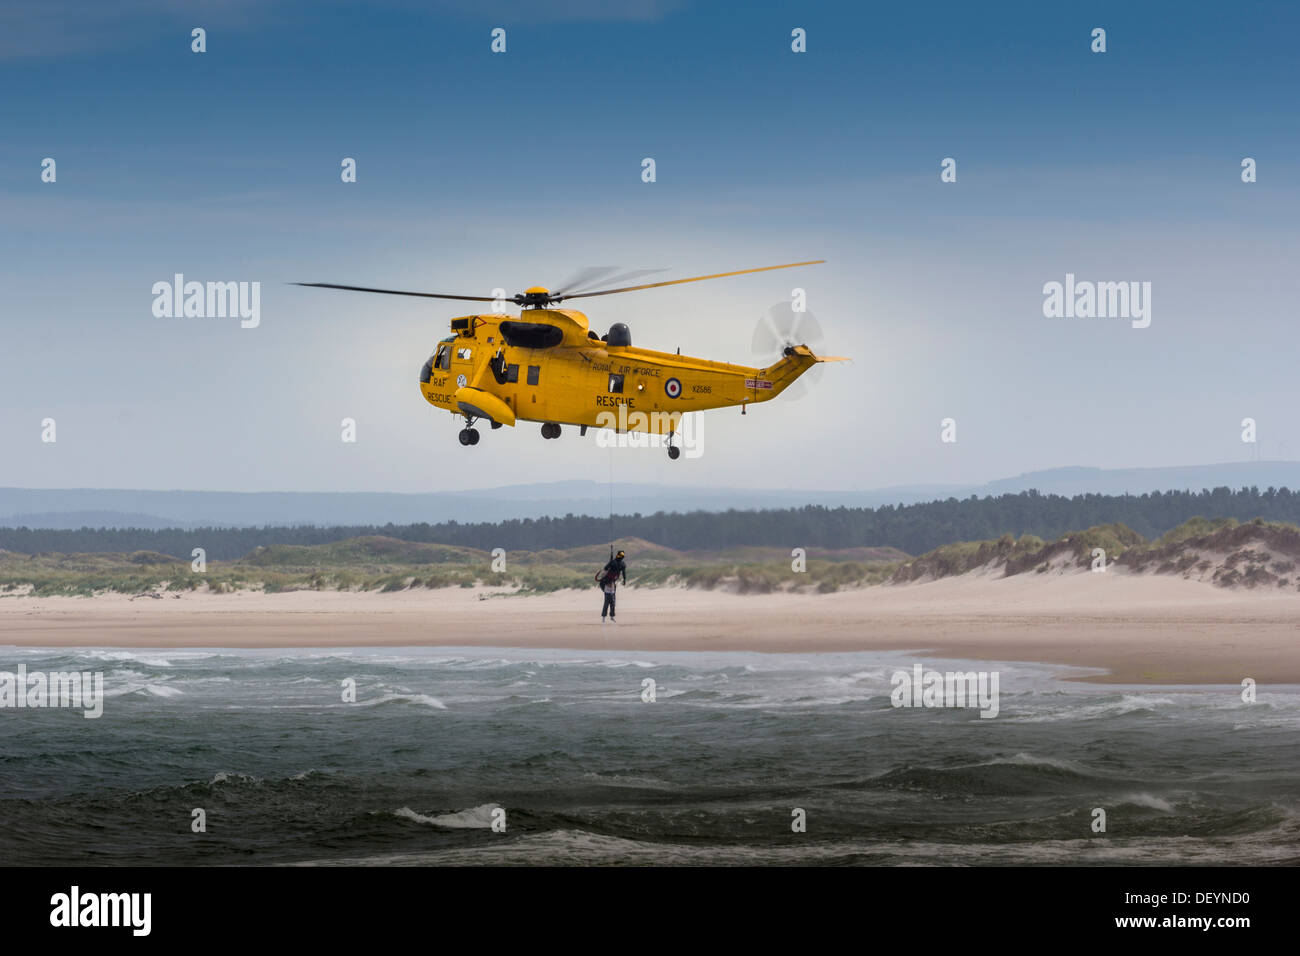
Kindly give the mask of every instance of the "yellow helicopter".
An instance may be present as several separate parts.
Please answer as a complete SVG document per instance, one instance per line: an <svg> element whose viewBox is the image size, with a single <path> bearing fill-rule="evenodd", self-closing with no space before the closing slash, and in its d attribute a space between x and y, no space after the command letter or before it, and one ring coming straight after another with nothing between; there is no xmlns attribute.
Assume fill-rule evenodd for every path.
<svg viewBox="0 0 1300 956"><path fill-rule="evenodd" d="M494 429L524 421L540 422L543 438L559 438L563 424L577 426L584 436L589 426L667 435L669 458L678 459L681 450L672 443L684 413L740 405L743 415L747 405L771 400L817 363L847 360L837 356L817 356L804 344L787 343L774 365L756 368L634 347L626 324L615 323L599 338L582 312L552 307L564 301L821 263L817 260L594 291L573 291L592 282L595 270L607 275L614 269L590 270L555 292L535 286L509 299L413 292L322 283L294 283L303 286L385 294L498 303L511 301L522 309L517 317L494 312L454 318L450 324L451 334L442 340L421 370L419 382L425 400L466 420L458 438L463 446L479 443L475 420L487 420ZM604 280L614 281L647 274L639 271Z"/></svg>

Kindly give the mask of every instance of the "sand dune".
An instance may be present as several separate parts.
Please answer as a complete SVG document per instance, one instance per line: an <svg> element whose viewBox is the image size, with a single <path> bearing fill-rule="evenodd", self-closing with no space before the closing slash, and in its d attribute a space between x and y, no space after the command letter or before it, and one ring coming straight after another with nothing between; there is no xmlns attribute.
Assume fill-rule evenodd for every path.
<svg viewBox="0 0 1300 956"><path fill-rule="evenodd" d="M619 624L601 625L597 590L526 597L491 588L426 590L385 593L322 592L195 594L155 599L110 595L94 598L0 598L0 644L38 646L296 647L415 645L548 647L577 649L802 651L905 650L984 660L1019 660L1107 668L1105 681L1128 683L1238 683L1246 676L1263 683L1300 683L1300 595L1225 589L1181 578L1106 571L996 578L979 572L922 584L877 587L825 595L740 595L704 590L627 588L621 592Z"/></svg>

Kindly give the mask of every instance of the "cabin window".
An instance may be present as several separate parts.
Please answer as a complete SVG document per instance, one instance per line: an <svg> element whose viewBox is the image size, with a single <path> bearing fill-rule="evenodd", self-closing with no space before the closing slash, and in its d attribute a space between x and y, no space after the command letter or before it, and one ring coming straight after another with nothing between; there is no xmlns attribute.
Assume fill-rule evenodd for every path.
<svg viewBox="0 0 1300 956"><path fill-rule="evenodd" d="M443 370L449 369L451 353L450 346L440 344L434 364L439 368Z"/></svg>
<svg viewBox="0 0 1300 956"><path fill-rule="evenodd" d="M519 366L516 364L508 364L506 371L506 383L518 383Z"/></svg>
<svg viewBox="0 0 1300 956"><path fill-rule="evenodd" d="M527 384L534 386L539 383L540 366L530 365L527 371Z"/></svg>
<svg viewBox="0 0 1300 956"><path fill-rule="evenodd" d="M623 393L624 377L622 374L610 373L609 378L608 389L609 393Z"/></svg>
<svg viewBox="0 0 1300 956"><path fill-rule="evenodd" d="M456 356L458 360L462 360L469 361L472 357L472 348L468 347L464 347L456 349Z"/></svg>

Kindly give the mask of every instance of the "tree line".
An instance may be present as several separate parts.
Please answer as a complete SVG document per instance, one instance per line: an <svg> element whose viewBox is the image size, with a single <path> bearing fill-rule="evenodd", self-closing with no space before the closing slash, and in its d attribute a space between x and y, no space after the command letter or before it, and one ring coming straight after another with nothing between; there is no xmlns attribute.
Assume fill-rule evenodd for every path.
<svg viewBox="0 0 1300 956"><path fill-rule="evenodd" d="M462 524L456 521L376 526L279 526L183 529L83 528L75 530L18 528L0 528L0 549L23 553L137 552L152 551L188 559L194 547L203 547L209 560L233 560L259 547L280 544L317 545L365 535L383 535L411 542L431 542L472 548L538 551L609 543L636 537L679 550L715 550L741 546L768 546L830 549L891 546L916 556L942 544L1030 533L1051 540L1071 531L1120 521L1150 540L1193 517L1253 519L1300 523L1300 491L1221 487L1210 490L1157 492L1139 495L1043 495L1036 491L872 508L809 506L799 508L621 515L611 518L575 515Z"/></svg>

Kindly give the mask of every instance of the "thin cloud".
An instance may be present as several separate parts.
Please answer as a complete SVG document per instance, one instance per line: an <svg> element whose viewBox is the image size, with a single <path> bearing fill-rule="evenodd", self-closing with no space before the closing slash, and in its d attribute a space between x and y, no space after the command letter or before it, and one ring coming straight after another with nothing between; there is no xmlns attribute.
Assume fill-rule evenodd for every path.
<svg viewBox="0 0 1300 956"><path fill-rule="evenodd" d="M433 5L439 9L481 19L489 18L505 22L613 22L617 21L648 22L661 20L687 6L687 0L435 0ZM415 7L415 3L405 2L402 6Z"/></svg>
<svg viewBox="0 0 1300 956"><path fill-rule="evenodd" d="M319 0L314 5L295 0L113 0L44 0L40 3L0 7L0 60L49 59L131 48L156 33L160 24L178 31L196 26L251 29L272 15L282 19L295 13L307 19L325 3L354 8L359 18L379 7L509 23L604 22L654 22L686 7L688 0L432 0L374 0L365 4L342 0Z"/></svg>
<svg viewBox="0 0 1300 956"><path fill-rule="evenodd" d="M255 0L115 0L111 4L98 0L43 0L39 3L0 7L0 60L48 59L114 50L130 49L158 32L159 26L177 30L181 42L188 43L188 30L195 26L210 27L214 25L235 29L252 27L260 14L277 4Z"/></svg>

